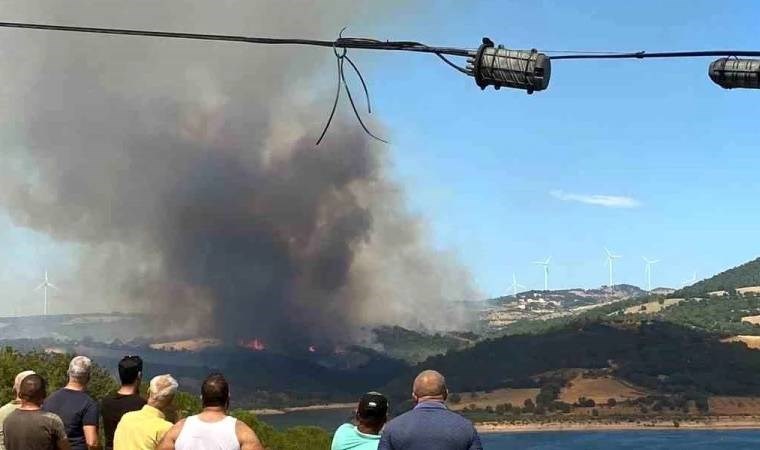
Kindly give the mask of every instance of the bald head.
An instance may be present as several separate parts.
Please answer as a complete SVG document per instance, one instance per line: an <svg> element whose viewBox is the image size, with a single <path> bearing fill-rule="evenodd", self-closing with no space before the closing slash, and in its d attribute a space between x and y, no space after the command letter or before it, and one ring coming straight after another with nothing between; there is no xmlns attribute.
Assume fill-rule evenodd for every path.
<svg viewBox="0 0 760 450"><path fill-rule="evenodd" d="M413 391L414 398L418 401L427 400L445 400L448 394L444 376L438 372L433 370L425 370L418 375L414 380Z"/></svg>

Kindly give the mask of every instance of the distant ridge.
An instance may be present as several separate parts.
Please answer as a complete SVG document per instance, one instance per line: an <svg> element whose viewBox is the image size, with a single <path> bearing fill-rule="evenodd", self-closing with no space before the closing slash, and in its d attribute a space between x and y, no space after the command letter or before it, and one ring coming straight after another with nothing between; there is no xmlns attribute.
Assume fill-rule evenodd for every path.
<svg viewBox="0 0 760 450"><path fill-rule="evenodd" d="M749 287L760 286L760 257L751 261L727 270L718 274L689 286L683 288L674 292L671 296L676 297L690 297L703 296L711 292L722 291L729 291Z"/></svg>
<svg viewBox="0 0 760 450"><path fill-rule="evenodd" d="M504 296L488 300L487 302L495 306L518 302L521 300L536 299L541 298L548 302L556 302L558 307L565 309L575 307L592 305L617 300L622 300L647 295L646 291L634 285L624 284L620 284L610 287L605 285L598 288L588 289L579 288L544 291L545 290L531 290L517 293L517 296L512 295Z"/></svg>

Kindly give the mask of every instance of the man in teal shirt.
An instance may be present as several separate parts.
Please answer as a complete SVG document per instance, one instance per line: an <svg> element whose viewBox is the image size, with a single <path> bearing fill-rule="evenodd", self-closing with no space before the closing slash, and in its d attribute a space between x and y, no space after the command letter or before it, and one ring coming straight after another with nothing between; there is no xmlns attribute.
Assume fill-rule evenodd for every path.
<svg viewBox="0 0 760 450"><path fill-rule="evenodd" d="M341 426L336 431L332 443L331 450L377 450L380 439L380 431L387 420L388 410L388 401L386 397L376 392L370 392L362 396L359 402L355 418L358 425L347 423Z"/></svg>

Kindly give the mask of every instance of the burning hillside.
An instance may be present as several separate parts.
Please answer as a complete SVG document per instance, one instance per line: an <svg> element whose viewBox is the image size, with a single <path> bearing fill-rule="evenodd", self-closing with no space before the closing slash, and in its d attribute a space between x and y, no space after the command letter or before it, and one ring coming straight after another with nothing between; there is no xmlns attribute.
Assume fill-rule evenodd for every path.
<svg viewBox="0 0 760 450"><path fill-rule="evenodd" d="M401 189L388 178L386 149L368 142L360 130L335 125L320 148L313 143L324 120L322 107L315 109L290 87L293 80L283 74L283 63L300 65L293 73L308 73L322 62L321 55L293 48L284 52L192 43L134 39L107 42L82 36L27 35L21 31L14 45L28 53L28 63L17 68L21 76L4 80L3 110L15 112L19 146L4 147L0 181L0 204L16 223L41 232L58 241L76 244L79 269L70 284L79 286L84 309L109 305L115 310L135 310L168 316L167 328L188 330L187 335L210 336L231 344L257 336L263 343L300 348L353 340L362 324L397 323L415 327L421 317L428 328L453 327L459 319L439 303L473 297L468 276L454 261L427 246L424 225L406 211ZM277 35L296 28L300 34L335 33L350 15L349 1L339 7L305 6L287 12L289 20L272 20L280 9L252 5L244 26L264 33L275 22ZM161 17L165 28L186 26L191 19L175 8L150 2L150 17ZM182 8L195 18L207 17L206 29L214 29L214 23L235 26L215 8L198 1L196 7ZM99 10L76 11L75 6L46 6L51 15L81 14L96 21Z"/></svg>

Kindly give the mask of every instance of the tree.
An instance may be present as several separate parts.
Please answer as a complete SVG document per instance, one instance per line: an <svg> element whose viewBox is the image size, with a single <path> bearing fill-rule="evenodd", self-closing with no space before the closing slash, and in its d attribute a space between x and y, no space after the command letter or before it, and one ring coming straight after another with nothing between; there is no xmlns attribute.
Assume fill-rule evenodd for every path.
<svg viewBox="0 0 760 450"><path fill-rule="evenodd" d="M617 402L615 398L609 398L607 402L607 406L611 408L615 407L617 404Z"/></svg>
<svg viewBox="0 0 760 450"><path fill-rule="evenodd" d="M462 398L460 394L458 393L453 393L449 395L448 400L453 404L457 404L461 402Z"/></svg>

